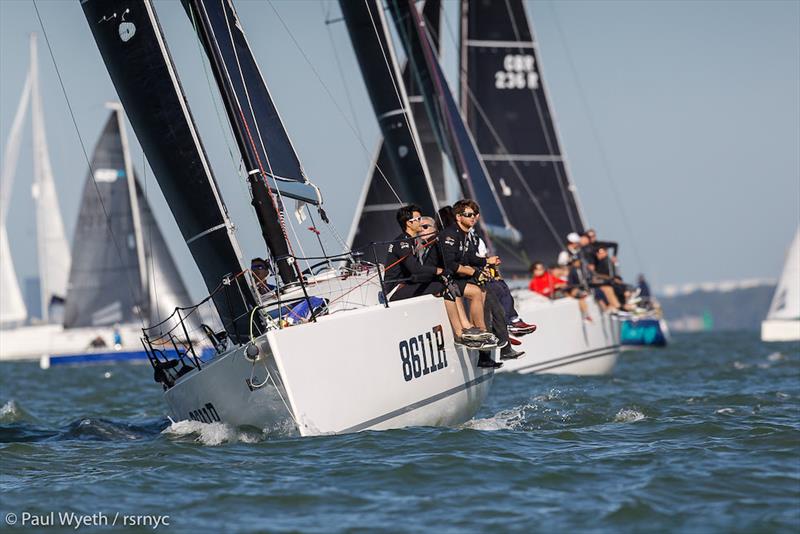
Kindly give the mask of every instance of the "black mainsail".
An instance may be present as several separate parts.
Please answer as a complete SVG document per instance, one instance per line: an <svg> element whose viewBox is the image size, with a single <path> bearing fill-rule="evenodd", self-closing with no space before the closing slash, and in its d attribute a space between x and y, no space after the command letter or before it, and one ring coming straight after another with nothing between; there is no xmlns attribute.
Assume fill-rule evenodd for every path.
<svg viewBox="0 0 800 534"><path fill-rule="evenodd" d="M436 49L423 21L412 0L389 0L389 6L415 78L424 97L424 101L433 126L444 152L448 155L466 195L478 201L481 206L481 226L485 231L484 236L491 247L489 236L514 242L519 238L518 233L509 223L486 170L478 155L475 143L461 116L438 60Z"/></svg>
<svg viewBox="0 0 800 534"><path fill-rule="evenodd" d="M434 215L438 207L434 199L433 186L427 172L424 152L417 131L384 16L382 3L377 0L352 1L340 0L340 6L383 138L377 162L372 169L360 215L355 219L351 247L357 249L374 242L385 241L397 232L394 215L401 202L419 205L425 214Z"/></svg>
<svg viewBox="0 0 800 534"><path fill-rule="evenodd" d="M124 149L120 129L120 121L115 110L109 117L94 151L90 171L85 181L72 249L73 259L70 270L64 320L65 328L112 325L118 323L134 324L141 321L151 325L169 315L176 306L187 306L190 302L188 293L136 177L133 177L137 195L137 204L141 217L141 227L137 228L134 217L134 205L131 201ZM115 240L116 246L109 245Z"/></svg>
<svg viewBox="0 0 800 534"><path fill-rule="evenodd" d="M235 276L243 270L240 253L226 209L216 184L150 0L81 0L83 10L114 85L176 221L210 292L215 294L214 303L229 335L236 341L245 339L249 328L247 311L256 302L245 277ZM233 288L241 298L226 298L226 291L215 292L223 280L234 276Z"/></svg>
<svg viewBox="0 0 800 534"><path fill-rule="evenodd" d="M315 204L321 204L320 192L307 179L247 41L238 17L230 0L182 0L210 60L217 84L222 94L225 107L247 169L253 203L267 246L276 262L282 281L287 284L296 281L299 275L281 219L281 206L272 196L270 189L279 195Z"/></svg>
<svg viewBox="0 0 800 534"><path fill-rule="evenodd" d="M511 224L522 233L522 244L512 248L499 246L504 258L503 272L520 274L525 273L533 260L553 261L561 250L568 232L583 232L584 224L574 187L571 183L542 77L537 47L522 0L462 0L461 51L461 105L481 156Z"/></svg>

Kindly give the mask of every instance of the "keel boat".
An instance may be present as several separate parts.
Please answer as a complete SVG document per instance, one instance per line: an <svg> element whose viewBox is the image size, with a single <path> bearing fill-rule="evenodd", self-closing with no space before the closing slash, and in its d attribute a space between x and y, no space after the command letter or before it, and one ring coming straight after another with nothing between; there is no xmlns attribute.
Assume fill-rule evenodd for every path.
<svg viewBox="0 0 800 534"><path fill-rule="evenodd" d="M389 304L383 296L383 267L362 262L349 251L335 257L324 253L322 263L301 271L301 262L309 260L293 253L285 215L288 198L314 207L326 222L319 190L307 178L246 39L243 26L230 0L187 0L183 2L209 60L243 164L254 210L265 242L275 283L269 286L244 267L237 239L193 120L151 0L81 0L84 13L110 75L174 217L209 290L209 297L196 307L177 308L171 318L145 330L144 344L172 418L295 431L303 436L422 425L456 425L473 417L488 393L494 372L477 367L478 353L455 346L442 300L427 296ZM211 307L218 320L198 327L214 350L209 358L202 355L193 342L187 321L202 314L203 307Z"/></svg>

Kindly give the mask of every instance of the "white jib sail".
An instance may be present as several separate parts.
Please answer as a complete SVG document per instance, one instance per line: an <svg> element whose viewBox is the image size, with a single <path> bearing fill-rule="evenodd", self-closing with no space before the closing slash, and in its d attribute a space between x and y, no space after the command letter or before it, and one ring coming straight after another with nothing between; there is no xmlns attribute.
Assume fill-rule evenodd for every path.
<svg viewBox="0 0 800 534"><path fill-rule="evenodd" d="M768 314L766 319L800 319L800 228L798 228L786 257L782 273L773 298Z"/></svg>
<svg viewBox="0 0 800 534"><path fill-rule="evenodd" d="M43 321L49 321L49 306L53 297L65 298L71 260L69 243L66 238L53 177L45 133L45 128L41 98L39 88L36 35L32 33L30 44L30 70L32 105L32 115L34 158L34 180L32 192L36 205L37 244Z"/></svg>
<svg viewBox="0 0 800 534"><path fill-rule="evenodd" d="M11 255L6 228L6 221L13 188L13 184L20 148L22 128L28 106L31 89L31 81L29 75L25 82L22 94L9 133L3 156L2 176L0 174L0 324L10 324L22 322L27 318L27 312L19 285Z"/></svg>

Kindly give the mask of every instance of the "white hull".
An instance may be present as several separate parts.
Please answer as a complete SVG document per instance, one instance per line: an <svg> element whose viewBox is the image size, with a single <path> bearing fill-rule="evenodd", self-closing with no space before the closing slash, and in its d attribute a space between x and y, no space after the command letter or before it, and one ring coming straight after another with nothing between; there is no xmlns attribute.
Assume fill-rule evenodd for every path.
<svg viewBox="0 0 800 534"><path fill-rule="evenodd" d="M587 297L592 322L583 321L577 300L570 298L551 300L528 291L520 291L515 294L516 308L525 321L537 325L537 331L519 339L523 344L516 349L525 351L525 356L516 360L505 361L499 372L544 373L580 375L600 375L610 373L618 358L620 348L619 341L619 324L616 317L602 312L593 298Z"/></svg>
<svg viewBox="0 0 800 534"><path fill-rule="evenodd" d="M377 303L330 313L313 322L267 332L255 340L264 359L254 363L247 360L243 346L215 358L203 367L182 376L164 395L174 420L192 419L208 422L219 421L235 426L251 426L268 430L294 430L303 436L420 426L453 426L472 419L489 392L494 371L477 368L478 351L467 351L455 346L442 299L426 296L392 303L388 309ZM326 288L309 286L309 294L324 295ZM377 291L372 288L366 301L376 302ZM406 356L419 362L417 366L403 362Z"/></svg>
<svg viewBox="0 0 800 534"><path fill-rule="evenodd" d="M800 319L790 320L768 320L762 321L761 328L761 340L767 342L790 341L800 341Z"/></svg>
<svg viewBox="0 0 800 534"><path fill-rule="evenodd" d="M142 333L141 328L131 325L123 325L118 329L122 339L121 345L117 350L114 345L114 329L110 327L97 327L65 329L59 324L43 324L0 330L0 361L31 360L39 361L42 356L49 356L65 354L90 353L99 351L120 350L124 351L133 350L142 350L141 337ZM91 342L99 336L103 340L106 347L95 349L90 347Z"/></svg>

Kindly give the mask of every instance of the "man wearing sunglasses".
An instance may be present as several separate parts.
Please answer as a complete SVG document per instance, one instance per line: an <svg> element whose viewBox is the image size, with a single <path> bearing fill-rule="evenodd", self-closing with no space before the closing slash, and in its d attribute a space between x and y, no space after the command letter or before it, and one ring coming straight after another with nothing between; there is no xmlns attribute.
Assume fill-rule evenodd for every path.
<svg viewBox="0 0 800 534"><path fill-rule="evenodd" d="M453 206L453 214L455 218L455 223L444 229L438 237L442 248L443 262L446 272L452 273L453 281L463 297L469 300L469 320L476 326L464 330L463 337L477 335L498 339L487 329L484 311L486 294L474 281L486 265L497 265L501 262L497 256L492 256L485 258L479 257L476 248L468 236L470 231L476 222L479 211L477 203L469 199L457 201ZM482 358L479 362L480 367L498 367L503 365L488 358Z"/></svg>
<svg viewBox="0 0 800 534"><path fill-rule="evenodd" d="M251 260L251 271L254 276L257 290L260 295L265 295L275 291L276 287L273 285L268 283L267 279L271 273L269 265L263 258L258 257Z"/></svg>
<svg viewBox="0 0 800 534"><path fill-rule="evenodd" d="M402 231L388 247L388 253L384 264L386 269L384 283L388 301L396 301L422 295L435 293L438 288L441 292L442 286L436 278L444 272L443 268L434 263L421 261L417 237L422 229L422 222L421 208L412 204L400 208L396 215L397 222Z"/></svg>

